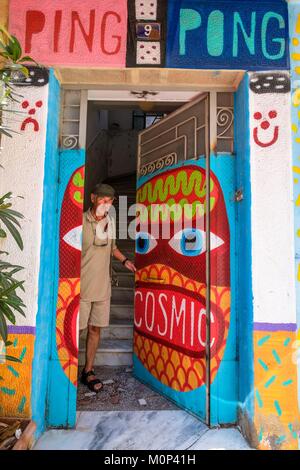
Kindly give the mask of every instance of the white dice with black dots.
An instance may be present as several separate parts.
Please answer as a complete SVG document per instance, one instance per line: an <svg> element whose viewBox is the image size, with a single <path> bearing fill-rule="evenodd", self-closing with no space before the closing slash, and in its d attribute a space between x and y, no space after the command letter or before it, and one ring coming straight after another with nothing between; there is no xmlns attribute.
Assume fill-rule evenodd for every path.
<svg viewBox="0 0 300 470"><path fill-rule="evenodd" d="M150 64L157 65L155 64L160 64L161 58L161 51L160 42L150 41L137 41L137 55L136 60L137 64L141 65L145 64L149 65Z"/></svg>
<svg viewBox="0 0 300 470"><path fill-rule="evenodd" d="M157 16L157 0L136 0L135 2L136 18L138 20L156 20Z"/></svg>

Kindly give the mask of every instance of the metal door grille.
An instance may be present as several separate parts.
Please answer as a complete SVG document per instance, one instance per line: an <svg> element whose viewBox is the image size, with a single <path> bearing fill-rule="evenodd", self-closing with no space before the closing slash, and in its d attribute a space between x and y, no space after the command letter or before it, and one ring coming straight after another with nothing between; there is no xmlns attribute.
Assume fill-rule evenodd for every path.
<svg viewBox="0 0 300 470"><path fill-rule="evenodd" d="M209 114L209 109L208 94L206 93L196 99L194 104L189 103L167 117L161 122L148 128L139 134L138 171L138 176L144 176L158 170L175 164L184 160L194 160L203 157L207 154L209 144L208 140Z"/></svg>

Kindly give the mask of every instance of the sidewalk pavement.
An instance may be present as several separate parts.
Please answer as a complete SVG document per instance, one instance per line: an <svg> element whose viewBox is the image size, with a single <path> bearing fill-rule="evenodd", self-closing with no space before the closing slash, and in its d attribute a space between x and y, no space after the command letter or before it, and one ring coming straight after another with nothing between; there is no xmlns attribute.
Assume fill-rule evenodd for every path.
<svg viewBox="0 0 300 470"><path fill-rule="evenodd" d="M149 410L145 411L83 411L77 413L76 429L72 430L51 429L45 432L36 443L33 450L249 450L250 448L237 428L216 428L210 429L196 418L182 410Z"/></svg>

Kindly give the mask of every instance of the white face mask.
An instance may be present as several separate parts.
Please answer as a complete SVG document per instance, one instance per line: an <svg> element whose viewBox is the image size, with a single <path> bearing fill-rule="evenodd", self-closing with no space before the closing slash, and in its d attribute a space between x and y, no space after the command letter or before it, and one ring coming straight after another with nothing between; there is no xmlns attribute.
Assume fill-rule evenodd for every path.
<svg viewBox="0 0 300 470"><path fill-rule="evenodd" d="M96 211L95 213L97 217L99 217L105 215L106 211L107 213L109 209L109 205L105 204L100 204L102 205L97 206Z"/></svg>

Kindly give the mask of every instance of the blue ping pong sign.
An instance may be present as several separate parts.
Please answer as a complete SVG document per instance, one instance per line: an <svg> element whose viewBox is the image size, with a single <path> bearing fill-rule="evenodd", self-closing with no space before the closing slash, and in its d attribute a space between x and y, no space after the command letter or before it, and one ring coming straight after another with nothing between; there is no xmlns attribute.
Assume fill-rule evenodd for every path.
<svg viewBox="0 0 300 470"><path fill-rule="evenodd" d="M241 0L237 1L225 0L168 0L168 29L166 51L166 66L178 68L233 69L260 70L289 68L288 39L288 18L287 3L283 0Z"/></svg>

